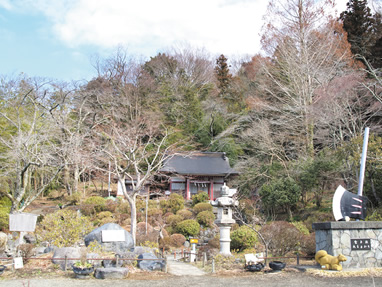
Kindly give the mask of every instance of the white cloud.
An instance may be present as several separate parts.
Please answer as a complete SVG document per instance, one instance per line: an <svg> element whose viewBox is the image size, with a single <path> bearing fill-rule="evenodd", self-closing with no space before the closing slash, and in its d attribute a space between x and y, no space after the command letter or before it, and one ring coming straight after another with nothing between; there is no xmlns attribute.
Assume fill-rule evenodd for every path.
<svg viewBox="0 0 382 287"><path fill-rule="evenodd" d="M8 1L10 0L0 0L0 8L2 7L7 10L11 10L12 8L12 6L10 2Z"/></svg>
<svg viewBox="0 0 382 287"><path fill-rule="evenodd" d="M18 6L32 7L45 14L51 23L54 33L62 42L71 47L77 47L83 45L93 45L103 48L110 48L120 44L126 45L130 49L139 54L141 50L150 52L151 57L155 51L171 46L178 42L186 42L199 47L203 47L214 53L224 53L228 54L245 53L255 54L259 49L259 30L262 24L262 16L265 11L267 2L260 0L251 1L247 0L195 0L191 1L171 0L97 0L66 0L62 1L40 0L20 0Z"/></svg>
<svg viewBox="0 0 382 287"><path fill-rule="evenodd" d="M268 1L262 0L152 0L64 0L60 1L42 0L21 0L12 2L20 8L28 9L33 8L43 13L50 22L54 35L67 46L74 48L86 45L92 45L105 49L112 48L120 44L127 46L129 50L137 54L145 54L152 57L158 51L180 42L186 42L194 46L205 48L212 53L237 54L256 54L260 49L260 38L259 34L262 24L262 17L265 12ZM8 0L0 0L0 5L10 4ZM339 0L343 6L346 0Z"/></svg>

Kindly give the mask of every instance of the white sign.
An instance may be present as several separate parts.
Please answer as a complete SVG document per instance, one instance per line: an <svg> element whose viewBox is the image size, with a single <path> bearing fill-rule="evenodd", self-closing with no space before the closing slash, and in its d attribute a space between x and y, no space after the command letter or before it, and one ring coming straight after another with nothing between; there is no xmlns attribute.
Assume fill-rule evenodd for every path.
<svg viewBox="0 0 382 287"><path fill-rule="evenodd" d="M22 257L18 257L14 258L14 267L15 269L19 269L23 268L23 261Z"/></svg>
<svg viewBox="0 0 382 287"><path fill-rule="evenodd" d="M38 215L34 214L26 213L19 213L15 214L10 214L9 217L9 231L26 232L33 232L35 231L36 223Z"/></svg>
<svg viewBox="0 0 382 287"><path fill-rule="evenodd" d="M125 231L123 230L102 230L102 242L121 242L125 241Z"/></svg>

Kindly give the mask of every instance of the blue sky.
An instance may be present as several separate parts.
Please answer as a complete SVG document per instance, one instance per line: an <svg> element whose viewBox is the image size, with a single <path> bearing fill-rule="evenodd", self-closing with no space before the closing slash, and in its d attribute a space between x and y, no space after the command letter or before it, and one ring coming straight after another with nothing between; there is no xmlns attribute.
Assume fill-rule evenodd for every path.
<svg viewBox="0 0 382 287"><path fill-rule="evenodd" d="M262 0L118 0L0 0L0 75L15 76L23 72L30 76L47 77L65 81L76 80L89 80L97 74L91 63L91 59L98 54L101 58L110 56L118 45L125 47L132 56L148 58L175 46L186 44L196 48L204 49L212 55L224 54L233 57L243 57L256 54L260 49L260 32L262 24L262 16L265 12L267 1ZM340 0L341 7L345 7L346 0Z"/></svg>

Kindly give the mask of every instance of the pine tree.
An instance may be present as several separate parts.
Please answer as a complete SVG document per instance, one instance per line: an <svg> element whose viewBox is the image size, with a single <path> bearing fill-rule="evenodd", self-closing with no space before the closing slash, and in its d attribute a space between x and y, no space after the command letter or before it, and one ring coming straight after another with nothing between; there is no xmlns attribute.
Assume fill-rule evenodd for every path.
<svg viewBox="0 0 382 287"><path fill-rule="evenodd" d="M227 59L222 53L216 61L216 64L215 71L218 82L218 86L220 90L220 95L222 95L226 94L229 90L231 83L232 79L232 75L229 70L229 67L227 63Z"/></svg>
<svg viewBox="0 0 382 287"><path fill-rule="evenodd" d="M381 21L377 20L381 17L377 12L374 16L368 6L367 0L350 0L347 4L347 10L340 14L340 19L343 23L343 27L348 35L348 40L351 45L351 50L354 55L363 56L368 61L372 63L378 63L378 56L373 53L378 47L375 46L379 38L381 38Z"/></svg>

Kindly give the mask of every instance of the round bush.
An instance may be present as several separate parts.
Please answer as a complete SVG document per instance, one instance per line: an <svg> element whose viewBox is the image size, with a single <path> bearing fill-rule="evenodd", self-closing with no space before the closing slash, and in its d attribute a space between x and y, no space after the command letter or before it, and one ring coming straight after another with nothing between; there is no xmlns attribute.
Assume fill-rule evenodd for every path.
<svg viewBox="0 0 382 287"><path fill-rule="evenodd" d="M254 247L254 246L258 241L257 235L255 231L250 228L250 227L243 225L231 233L231 249L239 249L240 251L246 249Z"/></svg>
<svg viewBox="0 0 382 287"><path fill-rule="evenodd" d="M105 211L103 212L99 212L101 213L97 214L97 219L101 220L102 219L110 217L113 217L113 214L109 211Z"/></svg>
<svg viewBox="0 0 382 287"><path fill-rule="evenodd" d="M88 218L83 216L79 216L76 211L70 210L60 210L56 212L46 215L42 221L40 227L36 231L36 235L43 241L48 241L52 245L59 247L68 247L73 246L82 240L86 234L88 234L93 228L93 226Z"/></svg>
<svg viewBox="0 0 382 287"><path fill-rule="evenodd" d="M215 219L215 216L213 212L211 211L201 211L197 216L197 220L199 224L205 227L211 227Z"/></svg>
<svg viewBox="0 0 382 287"><path fill-rule="evenodd" d="M198 191L198 193L192 196L192 206L194 206L199 203L204 202L206 202L209 198L208 193L207 193L203 191Z"/></svg>
<svg viewBox="0 0 382 287"><path fill-rule="evenodd" d="M205 211L211 211L212 213L213 208L211 204L210 203L206 203L202 202L203 203L199 203L194 206L193 209L196 214L200 214L198 213Z"/></svg>
<svg viewBox="0 0 382 287"><path fill-rule="evenodd" d="M185 200L184 200L183 196L175 193L172 193L169 198L170 199L160 201L160 206L162 209L164 214L168 212L171 212L175 214L178 210L180 210L184 208L184 204Z"/></svg>
<svg viewBox="0 0 382 287"><path fill-rule="evenodd" d="M177 248L182 247L184 243L186 240L185 236L181 234L173 234L170 236L171 240L171 245Z"/></svg>
<svg viewBox="0 0 382 287"><path fill-rule="evenodd" d="M87 198L84 202L84 204L91 205L93 205L96 212L99 212L105 210L106 206L106 199L100 196L94 196Z"/></svg>
<svg viewBox="0 0 382 287"><path fill-rule="evenodd" d="M167 217L167 222L171 227L175 228L178 224L179 223L184 220L183 219L180 215L171 215Z"/></svg>
<svg viewBox="0 0 382 287"><path fill-rule="evenodd" d="M184 219L182 220L191 219L193 218L193 213L190 211L186 209L181 209L183 210L179 210L176 214L181 216Z"/></svg>
<svg viewBox="0 0 382 287"><path fill-rule="evenodd" d="M192 219L187 219L189 220L185 220L179 223L176 227L177 232L181 233L182 234L187 237L190 236L194 236L200 233L200 226L198 222Z"/></svg>

